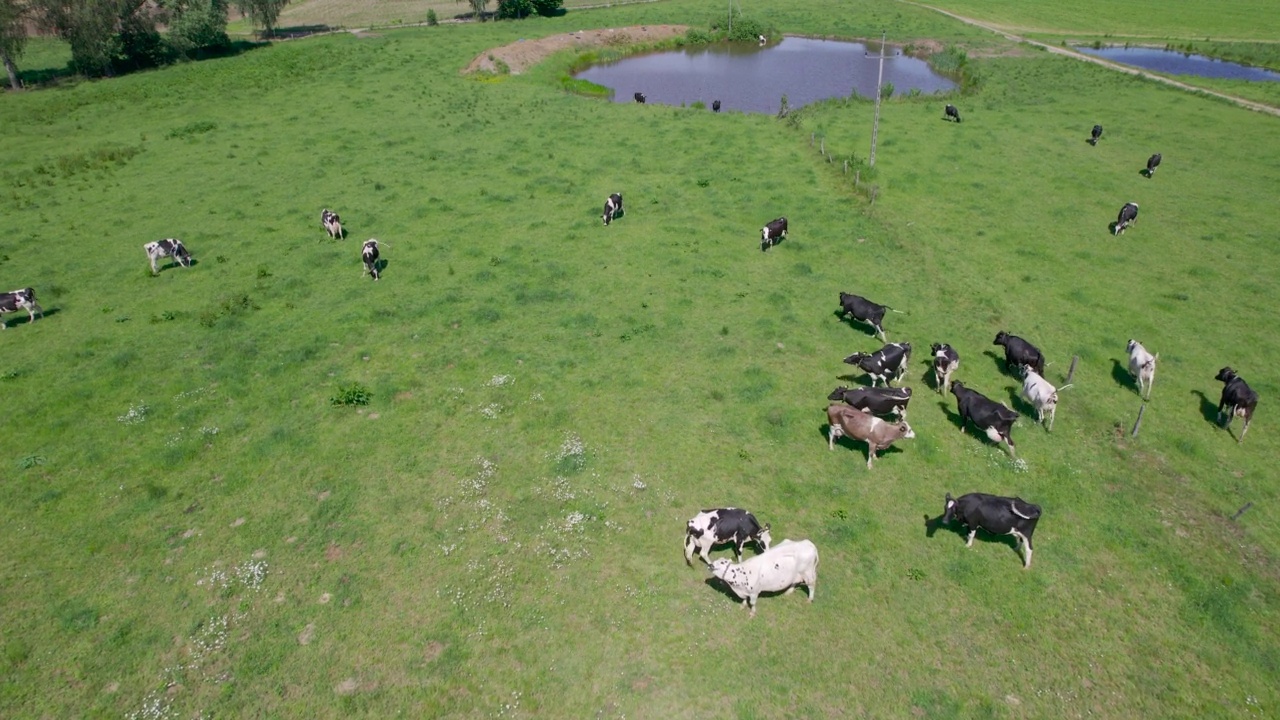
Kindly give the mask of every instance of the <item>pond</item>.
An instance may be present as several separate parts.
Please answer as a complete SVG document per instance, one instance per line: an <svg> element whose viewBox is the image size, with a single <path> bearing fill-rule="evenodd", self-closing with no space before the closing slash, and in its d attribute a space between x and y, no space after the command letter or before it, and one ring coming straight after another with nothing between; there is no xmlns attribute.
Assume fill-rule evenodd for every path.
<svg viewBox="0 0 1280 720"><path fill-rule="evenodd" d="M575 77L612 89L614 102L634 102L634 92L644 93L648 102L679 106L701 101L709 108L714 100L721 100L723 110L776 114L784 93L791 108L798 108L824 98L847 97L855 93L869 98L874 97L877 79L879 45L870 50L862 43L785 37L778 43L763 47L752 44L731 43L628 57L611 64L594 66L579 73ZM930 69L927 62L886 49L883 82L893 84L895 94L904 94L914 88L928 94L953 89L957 84Z"/></svg>
<svg viewBox="0 0 1280 720"><path fill-rule="evenodd" d="M1190 75L1208 78L1237 79L1256 81L1280 81L1280 73L1269 70L1216 59L1210 57L1161 48L1123 47L1116 46L1097 49L1083 46L1074 49L1086 54L1129 65L1174 75Z"/></svg>

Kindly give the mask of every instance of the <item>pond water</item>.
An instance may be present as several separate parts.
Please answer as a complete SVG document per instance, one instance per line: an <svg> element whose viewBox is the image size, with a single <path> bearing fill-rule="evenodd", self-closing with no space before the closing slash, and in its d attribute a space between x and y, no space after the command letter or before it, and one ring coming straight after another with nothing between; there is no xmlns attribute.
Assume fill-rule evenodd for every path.
<svg viewBox="0 0 1280 720"><path fill-rule="evenodd" d="M593 66L575 76L612 89L614 102L634 102L633 93L645 93L647 102L686 106L700 100L709 108L714 100L722 101L722 111L777 113L783 93L787 95L790 108L798 108L824 98L849 96L854 93L873 98L877 79L879 46L848 42L786 37L778 43L764 47L753 44L732 43L628 57L615 63ZM913 89L928 93L953 89L956 83L932 71L926 62L887 49L884 67L884 83L893 83L897 95Z"/></svg>
<svg viewBox="0 0 1280 720"><path fill-rule="evenodd" d="M1075 47L1079 52L1117 62L1142 68L1175 75L1189 75L1209 78L1236 79L1255 81L1280 81L1280 73L1269 70L1216 59L1205 56L1158 48L1122 47L1115 46L1098 49L1087 47Z"/></svg>

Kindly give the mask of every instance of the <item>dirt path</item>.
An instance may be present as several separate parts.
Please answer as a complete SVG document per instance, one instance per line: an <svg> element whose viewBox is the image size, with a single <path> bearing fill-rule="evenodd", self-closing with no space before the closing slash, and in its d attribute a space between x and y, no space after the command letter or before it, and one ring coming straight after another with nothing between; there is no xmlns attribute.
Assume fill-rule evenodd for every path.
<svg viewBox="0 0 1280 720"><path fill-rule="evenodd" d="M1012 41L1025 43L1039 47L1053 53L1096 64L1117 71L1146 78L1188 91L1205 94L1226 100L1244 108L1280 117L1280 108L1228 94L1195 86L1165 77L1091 56L1071 49L1031 40L1012 33L997 26L985 23L928 5L907 0L899 0L900 2L936 12L973 26L998 34Z"/></svg>
<svg viewBox="0 0 1280 720"><path fill-rule="evenodd" d="M615 45L619 46L654 42L682 35L688 30L687 26L677 25L649 25L618 28L576 31L532 40L523 40L504 46L487 50L479 55L461 71L464 75L478 71L498 71L498 61L504 62L512 74L519 74L552 54L563 50Z"/></svg>

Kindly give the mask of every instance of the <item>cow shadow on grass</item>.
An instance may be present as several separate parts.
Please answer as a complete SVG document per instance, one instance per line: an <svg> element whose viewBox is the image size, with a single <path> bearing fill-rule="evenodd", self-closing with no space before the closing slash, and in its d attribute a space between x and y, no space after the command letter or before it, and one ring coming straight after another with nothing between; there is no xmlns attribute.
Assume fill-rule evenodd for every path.
<svg viewBox="0 0 1280 720"><path fill-rule="evenodd" d="M1113 235L1113 237L1117 235L1116 231L1116 227L1119 223L1116 221L1112 221L1107 226L1109 234Z"/></svg>
<svg viewBox="0 0 1280 720"><path fill-rule="evenodd" d="M24 325L31 324L33 321L25 310L20 309L21 317L7 317L3 319L7 328L12 328L19 325ZM37 313L37 320L42 320L60 312L60 308L49 308Z"/></svg>
<svg viewBox="0 0 1280 720"><path fill-rule="evenodd" d="M837 309L833 313L841 323L859 331L868 336L878 339L877 331L869 324L858 321L849 316L841 309Z"/></svg>
<svg viewBox="0 0 1280 720"><path fill-rule="evenodd" d="M995 367L999 372L1013 377L1017 377L1016 371L1010 369L1007 365L1006 359L1003 355L992 350L985 350L983 354L991 359Z"/></svg>
<svg viewBox="0 0 1280 720"><path fill-rule="evenodd" d="M1009 406L1020 414L1033 420L1037 419L1037 411L1034 405L1025 399L1018 388L1005 388L1010 401Z"/></svg>
<svg viewBox="0 0 1280 720"><path fill-rule="evenodd" d="M835 440L835 447L856 452L865 464L868 444L864 441L856 440L858 439L843 435ZM882 459L891 454L905 451L895 445L879 449L876 455L876 459ZM829 424L823 422L818 428L821 438L826 441L829 437ZM833 400L831 404L839 404ZM895 422L887 420L884 422Z"/></svg>
<svg viewBox="0 0 1280 720"><path fill-rule="evenodd" d="M931 518L928 514L924 514L925 533L927 538L932 538L937 531L945 530L959 537L963 541L967 541L969 531L963 523L954 520L950 525L942 523L942 515ZM975 536L975 541L981 541L986 543L1001 544L1010 548L1015 555L1021 557L1017 538L1012 535L994 535L980 529Z"/></svg>
<svg viewBox="0 0 1280 720"><path fill-rule="evenodd" d="M1140 394L1140 390L1137 382L1129 372L1126 366L1118 360L1113 358L1112 377L1115 382L1122 387L1133 390L1135 393Z"/></svg>
<svg viewBox="0 0 1280 720"><path fill-rule="evenodd" d="M1200 411L1205 421L1211 423L1216 427L1220 427L1218 420L1219 416L1218 405L1209 398L1200 390L1192 390L1191 394L1199 397L1200 401Z"/></svg>
<svg viewBox="0 0 1280 720"><path fill-rule="evenodd" d="M721 579L711 575L704 580L704 584L712 588L739 606L743 605L744 599L735 594L730 586ZM760 600L777 597L787 594L788 590L761 592L757 597L757 607ZM803 595L807 594L807 586L797 585L794 588L794 594ZM707 572L711 572L708 567Z"/></svg>

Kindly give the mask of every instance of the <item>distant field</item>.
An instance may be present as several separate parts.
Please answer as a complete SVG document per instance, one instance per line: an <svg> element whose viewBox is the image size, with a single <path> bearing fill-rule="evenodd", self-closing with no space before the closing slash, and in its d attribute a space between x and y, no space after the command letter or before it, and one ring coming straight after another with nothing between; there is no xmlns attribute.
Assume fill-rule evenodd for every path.
<svg viewBox="0 0 1280 720"><path fill-rule="evenodd" d="M1213 2L1199 2L1195 0L1117 0L1113 3L1094 0L1061 0L1054 2L1027 2L1023 0L927 0L921 4L937 7L968 17L997 24L1007 29L1024 33L1070 33L1105 34L1115 37L1171 38L1229 40L1257 40L1280 41L1280 24L1276 20L1276 4L1270 0L1221 0Z"/></svg>
<svg viewBox="0 0 1280 720"><path fill-rule="evenodd" d="M366 26L422 23L426 22L428 10L434 10L440 20L472 15L469 3L450 0L379 0L375 3L358 0L304 0L289 4L282 13L280 20L281 28L326 25L337 27L359 27ZM564 0L563 7L567 10L588 6L615 6L638 2L655 2L659 0ZM490 0L487 10L494 13L497 9L497 0Z"/></svg>

